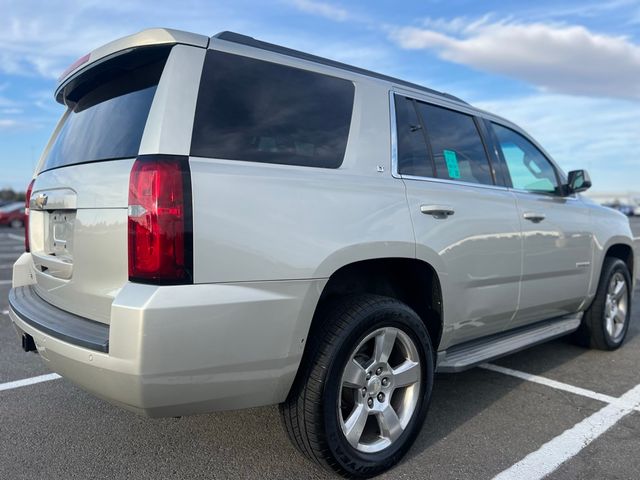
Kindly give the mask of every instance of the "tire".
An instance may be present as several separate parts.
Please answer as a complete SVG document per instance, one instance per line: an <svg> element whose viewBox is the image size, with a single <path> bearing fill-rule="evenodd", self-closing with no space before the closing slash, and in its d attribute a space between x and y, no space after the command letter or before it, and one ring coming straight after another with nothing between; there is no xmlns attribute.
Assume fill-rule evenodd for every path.
<svg viewBox="0 0 640 480"><path fill-rule="evenodd" d="M379 474L397 464L412 445L425 419L431 395L434 371L434 356L430 338L423 322L413 310L403 303L391 298L367 294L343 298L319 311L298 374L288 398L280 407L283 423L292 442L306 456L323 467L350 478L368 478Z"/></svg>
<svg viewBox="0 0 640 480"><path fill-rule="evenodd" d="M20 220L13 220L10 222L10 226L13 228L20 228L23 226L23 222Z"/></svg>
<svg viewBox="0 0 640 480"><path fill-rule="evenodd" d="M574 338L578 343L586 347L603 350L614 350L620 347L624 341L628 330L631 316L631 277L627 265L619 258L607 257L604 262L595 298L585 313L581 325ZM611 305L615 300L615 309ZM620 289L616 294L616 289Z"/></svg>

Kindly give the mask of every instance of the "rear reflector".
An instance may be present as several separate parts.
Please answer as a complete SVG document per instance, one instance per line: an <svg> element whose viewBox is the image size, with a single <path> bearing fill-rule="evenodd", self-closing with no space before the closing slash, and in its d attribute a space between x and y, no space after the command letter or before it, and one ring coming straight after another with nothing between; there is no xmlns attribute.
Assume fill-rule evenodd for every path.
<svg viewBox="0 0 640 480"><path fill-rule="evenodd" d="M27 189L25 199L25 216L24 220L25 240L25 251L30 253L29 229L29 221L30 201L34 183L36 179L33 179L30 183Z"/></svg>
<svg viewBox="0 0 640 480"><path fill-rule="evenodd" d="M152 155L137 158L130 174L129 193L128 239L129 277L131 281L156 284L179 284L192 283L193 279L191 181L187 157Z"/></svg>

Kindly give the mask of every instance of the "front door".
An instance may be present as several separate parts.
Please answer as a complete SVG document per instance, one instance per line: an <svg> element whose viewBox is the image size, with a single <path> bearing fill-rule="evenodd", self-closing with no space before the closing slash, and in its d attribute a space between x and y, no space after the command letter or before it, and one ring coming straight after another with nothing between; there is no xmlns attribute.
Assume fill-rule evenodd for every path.
<svg viewBox="0 0 640 480"><path fill-rule="evenodd" d="M508 170L516 197L523 236L523 271L518 312L510 327L516 327L546 319L576 312L581 308L587 295L590 279L592 256L592 238L589 213L579 196L564 197L560 195L561 174L557 169L536 146L521 134L504 126L493 124L493 130Z"/></svg>

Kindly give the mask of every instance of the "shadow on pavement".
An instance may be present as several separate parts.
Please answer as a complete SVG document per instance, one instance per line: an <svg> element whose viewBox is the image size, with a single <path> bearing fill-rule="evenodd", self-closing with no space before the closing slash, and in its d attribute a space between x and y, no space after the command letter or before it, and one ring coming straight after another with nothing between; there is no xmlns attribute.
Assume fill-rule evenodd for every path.
<svg viewBox="0 0 640 480"><path fill-rule="evenodd" d="M500 359L495 362L506 367L541 376L554 372L549 378L614 396L619 396L640 382L637 365L640 360L637 353L640 349L640 288L636 288L632 309L632 322L625 342L619 350L612 352L592 350L574 345L567 339L558 339ZM423 429L405 460L413 458L440 441L520 386L525 381L512 377L505 377L504 382L495 382L495 375L482 369L474 369L456 374L441 374L436 376L432 401L428 417ZM622 371L619 379L612 375L611 365Z"/></svg>

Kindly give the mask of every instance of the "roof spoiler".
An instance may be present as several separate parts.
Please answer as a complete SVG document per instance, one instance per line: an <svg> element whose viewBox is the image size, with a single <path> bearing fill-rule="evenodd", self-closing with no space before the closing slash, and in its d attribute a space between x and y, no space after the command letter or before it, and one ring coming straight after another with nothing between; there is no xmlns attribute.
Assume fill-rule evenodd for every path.
<svg viewBox="0 0 640 480"><path fill-rule="evenodd" d="M138 47L161 45L184 44L207 49L209 42L209 37L192 33L177 30L158 28L144 30L135 34L121 38L100 47L74 62L60 77L55 93L55 100L64 105L64 88L69 82L94 64L109 57L126 52Z"/></svg>

